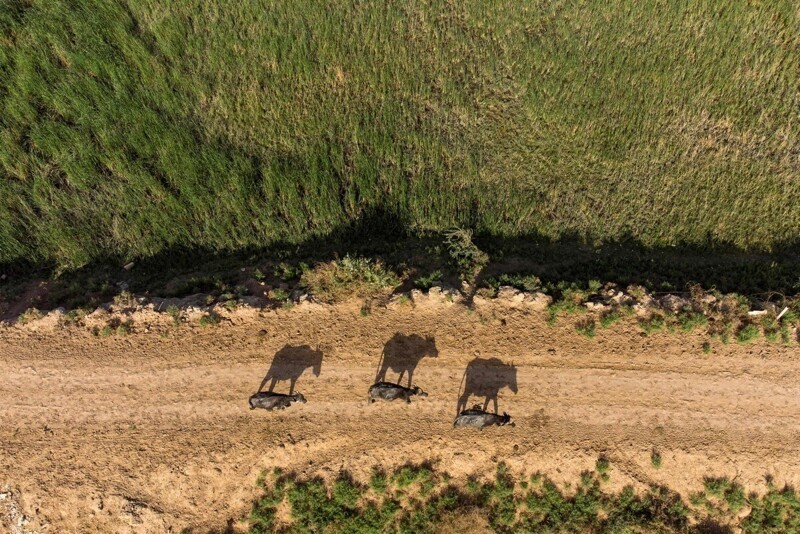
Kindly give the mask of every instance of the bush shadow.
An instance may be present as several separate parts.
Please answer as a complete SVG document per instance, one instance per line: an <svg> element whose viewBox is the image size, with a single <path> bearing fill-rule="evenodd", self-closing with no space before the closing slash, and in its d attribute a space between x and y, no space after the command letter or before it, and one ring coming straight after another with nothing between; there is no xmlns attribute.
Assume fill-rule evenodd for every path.
<svg viewBox="0 0 800 534"><path fill-rule="evenodd" d="M310 265L349 255L378 259L388 266L412 273L401 290L412 289L414 276L448 270L448 260L442 246L442 232L414 231L405 219L390 210L377 208L364 211L359 217L328 232L290 241L278 241L263 247L249 246L234 250L217 250L202 247L180 246L166 247L152 256L135 258L135 265L129 270L121 268L133 258L112 255L97 258L81 268L65 271L52 264L23 260L10 264L0 264L0 313L8 316L14 310L35 306L40 309L91 307L108 301L124 287L135 294L165 297L180 297L196 293L206 293L222 286L234 287L247 282L252 272L242 266L268 268L285 261ZM474 239L475 245L489 254L490 262L478 275L468 302L479 285L492 277L508 273L537 276L544 286L560 282L585 284L589 280L641 285L652 291L685 291L688 285L696 283L705 288L748 295L778 294L791 295L800 292L800 241L780 243L770 251L747 251L709 237L707 242L655 247L644 245L628 234L604 243L591 243L577 234L564 233L557 240L535 233L509 237L478 231ZM35 302L26 298L26 289L40 285L46 280L46 291L39 291ZM452 274L445 281L455 284L459 283Z"/></svg>

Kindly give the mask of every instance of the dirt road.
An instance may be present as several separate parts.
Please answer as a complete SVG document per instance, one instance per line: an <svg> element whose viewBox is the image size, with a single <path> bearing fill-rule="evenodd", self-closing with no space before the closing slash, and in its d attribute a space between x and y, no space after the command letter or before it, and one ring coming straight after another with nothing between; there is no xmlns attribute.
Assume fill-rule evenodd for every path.
<svg viewBox="0 0 800 534"><path fill-rule="evenodd" d="M715 345L712 354L702 353L703 334L658 333L645 337L631 319L588 339L576 333L570 319L548 326L543 313L498 302L477 302L475 311L446 301L394 305L361 317L358 303L333 307L306 304L289 310L234 312L230 322L215 327L173 326L165 315L136 315L134 334L97 337L80 328L41 330L11 327L0 330L0 492L0 527L11 527L28 518L18 531L79 532L89 531L176 532L187 527L199 532L237 529L258 491L254 481L262 470L276 466L308 473L332 473L344 467L363 477L372 465L396 466L408 461L430 460L456 477L490 472L498 459L520 472L544 471L556 481L572 482L603 453L612 460L611 488L657 481L683 493L699 489L704 475L728 475L752 490L764 490L766 473L780 482L800 483L800 355L797 349L761 341L748 345ZM366 403L366 391L377 375L383 353L388 380L404 368L431 396L410 403ZM464 404L497 398L499 410L510 412L517 426L475 431L451 428L464 388L474 393ZM277 414L248 409L247 400L268 374L276 376L275 391L288 391L292 377L309 402ZM650 450L659 449L665 463L659 471L650 466Z"/></svg>

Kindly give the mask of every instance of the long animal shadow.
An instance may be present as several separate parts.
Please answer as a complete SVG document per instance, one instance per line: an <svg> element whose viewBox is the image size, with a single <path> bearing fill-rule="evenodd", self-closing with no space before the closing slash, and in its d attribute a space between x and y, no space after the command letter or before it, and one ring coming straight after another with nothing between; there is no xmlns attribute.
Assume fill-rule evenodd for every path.
<svg viewBox="0 0 800 534"><path fill-rule="evenodd" d="M483 410L487 409L491 401L493 404L495 413L498 413L498 397L501 390L508 387L515 395L518 391L517 380L517 368L513 363L508 364L497 358L475 358L467 365L462 381L457 407L457 414L474 405L469 403L471 396L483 397Z"/></svg>
<svg viewBox="0 0 800 534"><path fill-rule="evenodd" d="M307 369L311 369L315 377L320 375L323 356L321 351L312 349L309 345L294 346L287 345L276 352L266 374L259 387L258 392L262 391L265 385L269 382L268 391L272 391L279 382L289 382L289 395L293 394L296 382Z"/></svg>
<svg viewBox="0 0 800 534"><path fill-rule="evenodd" d="M375 383L387 381L386 377L388 370L398 374L397 384L401 383L403 376L407 374L408 387L413 387L413 374L422 359L426 357L438 357L438 351L435 342L435 338L431 337L424 338L416 334L408 335L397 333L385 344L378 366L375 379Z"/></svg>

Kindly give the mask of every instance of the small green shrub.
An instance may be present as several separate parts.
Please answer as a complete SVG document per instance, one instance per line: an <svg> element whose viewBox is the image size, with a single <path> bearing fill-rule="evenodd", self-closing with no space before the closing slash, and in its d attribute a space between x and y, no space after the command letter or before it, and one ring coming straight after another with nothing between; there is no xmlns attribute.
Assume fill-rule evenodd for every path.
<svg viewBox="0 0 800 534"><path fill-rule="evenodd" d="M722 497L731 484L730 480L726 477L706 477L704 480L704 488L707 494L718 497Z"/></svg>
<svg viewBox="0 0 800 534"><path fill-rule="evenodd" d="M81 308L77 308L67 312L63 317L63 322L65 326L72 326L80 324L83 319L88 315L89 311L85 309Z"/></svg>
<svg viewBox="0 0 800 534"><path fill-rule="evenodd" d="M273 300L280 301L284 301L289 298L290 294L287 289L279 288L275 288L270 290L268 294L269 298Z"/></svg>
<svg viewBox="0 0 800 534"><path fill-rule="evenodd" d="M650 334L662 330L665 326L665 320L663 316L659 315L653 315L647 319L642 319L639 321L639 325L646 334Z"/></svg>
<svg viewBox="0 0 800 534"><path fill-rule="evenodd" d="M767 314L762 317L760 322L766 339L770 342L777 342L780 334L781 326L778 322L775 315Z"/></svg>
<svg viewBox="0 0 800 534"><path fill-rule="evenodd" d="M174 326L180 326L181 322L181 311L176 305L171 305L167 308L166 313L172 318Z"/></svg>
<svg viewBox="0 0 800 534"><path fill-rule="evenodd" d="M596 326L594 320L589 319L581 322L576 325L576 330L581 334L586 337L590 339L594 338L596 333Z"/></svg>
<svg viewBox="0 0 800 534"><path fill-rule="evenodd" d="M425 276L418 277L414 281L414 286L419 289L426 291L428 290L436 284L441 282L443 276L442 272L437 270Z"/></svg>
<svg viewBox="0 0 800 534"><path fill-rule="evenodd" d="M488 255L482 251L473 243L472 237L472 231L468 229L455 229L445 234L444 244L448 252L450 263L454 270L464 279L469 281L473 280L489 261Z"/></svg>
<svg viewBox="0 0 800 534"><path fill-rule="evenodd" d="M122 335L127 335L132 332L133 324L133 320L129 318L128 320L118 325L116 329L117 334Z"/></svg>
<svg viewBox="0 0 800 534"><path fill-rule="evenodd" d="M618 309L613 309L603 313L600 317L600 324L602 328L608 328L621 320L621 315Z"/></svg>
<svg viewBox="0 0 800 534"><path fill-rule="evenodd" d="M491 277L485 280L486 285L491 288L496 289L503 286L510 286L522 291L533 292L542 288L541 281L536 275L510 274L502 274L497 276Z"/></svg>
<svg viewBox="0 0 800 534"><path fill-rule="evenodd" d="M595 465L595 469L600 475L604 474L608 472L610 468L610 462L608 458L604 456L600 456L597 460Z"/></svg>
<svg viewBox="0 0 800 534"><path fill-rule="evenodd" d="M759 336L760 332L759 328L753 324L747 324L741 328L737 333L736 338L737 342L742 343L747 343L755 339Z"/></svg>
<svg viewBox="0 0 800 534"><path fill-rule="evenodd" d="M691 311L683 312L678 315L678 321L683 332L690 332L699 327L704 327L708 325L708 318L703 313Z"/></svg>
<svg viewBox="0 0 800 534"><path fill-rule="evenodd" d="M377 469L373 469L370 479L370 487L377 493L382 493L386 490L387 486L387 478L386 474L383 470Z"/></svg>
<svg viewBox="0 0 800 534"><path fill-rule="evenodd" d="M707 354L711 353L712 347L710 342L709 341L705 341L702 346L702 349L703 353Z"/></svg>
<svg viewBox="0 0 800 534"><path fill-rule="evenodd" d="M99 331L99 335L102 337L107 337L113 334L114 333L114 329L111 325L106 325Z"/></svg>
<svg viewBox="0 0 800 534"><path fill-rule="evenodd" d="M662 458L660 454L657 450L654 449L651 453L651 462L652 466L656 469L660 469L662 466Z"/></svg>
<svg viewBox="0 0 800 534"><path fill-rule="evenodd" d="M199 322L200 326L206 327L218 325L221 321L221 317L217 314L212 312L204 315L200 317Z"/></svg>
<svg viewBox="0 0 800 534"><path fill-rule="evenodd" d="M27 308L17 319L17 324L24 325L36 320L40 319L45 315L36 308Z"/></svg>
<svg viewBox="0 0 800 534"><path fill-rule="evenodd" d="M112 299L114 303L117 307L124 308L128 308L136 306L136 300L133 294L130 291L124 290L117 295Z"/></svg>

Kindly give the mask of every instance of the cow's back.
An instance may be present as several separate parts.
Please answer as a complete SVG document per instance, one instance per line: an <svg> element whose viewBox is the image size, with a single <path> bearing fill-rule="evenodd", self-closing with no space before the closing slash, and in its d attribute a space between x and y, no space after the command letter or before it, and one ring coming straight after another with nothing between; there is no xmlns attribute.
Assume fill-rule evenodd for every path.
<svg viewBox="0 0 800 534"><path fill-rule="evenodd" d="M288 407L291 403L291 399L289 396L281 395L267 395L259 393L260 394L253 395L249 400L251 408L260 408L268 410L280 409Z"/></svg>
<svg viewBox="0 0 800 534"><path fill-rule="evenodd" d="M482 413L478 414L462 413L456 419L454 425L456 427L465 427L484 428L488 426L499 424L499 418L496 414Z"/></svg>
<svg viewBox="0 0 800 534"><path fill-rule="evenodd" d="M378 398L389 401L399 399L407 400L408 396L407 389L402 386L384 383L378 383L370 387L369 394L370 399L376 399Z"/></svg>

